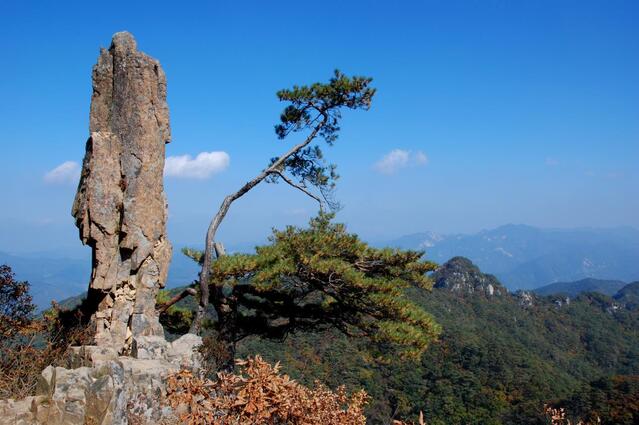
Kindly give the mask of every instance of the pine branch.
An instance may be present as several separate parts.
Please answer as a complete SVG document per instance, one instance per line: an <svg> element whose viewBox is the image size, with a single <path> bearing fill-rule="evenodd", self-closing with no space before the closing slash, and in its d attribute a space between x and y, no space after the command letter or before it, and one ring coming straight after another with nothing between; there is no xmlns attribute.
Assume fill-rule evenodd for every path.
<svg viewBox="0 0 639 425"><path fill-rule="evenodd" d="M197 296L197 291L193 288L186 288L185 290L175 296L171 299L165 303L157 306L157 310L158 314L164 313L173 305L177 303L188 296Z"/></svg>
<svg viewBox="0 0 639 425"><path fill-rule="evenodd" d="M323 202L320 198L309 191L304 187L295 183L281 172L278 170L272 172L280 177L287 183L291 186L301 191L318 202L319 203L320 211L324 210L323 206Z"/></svg>

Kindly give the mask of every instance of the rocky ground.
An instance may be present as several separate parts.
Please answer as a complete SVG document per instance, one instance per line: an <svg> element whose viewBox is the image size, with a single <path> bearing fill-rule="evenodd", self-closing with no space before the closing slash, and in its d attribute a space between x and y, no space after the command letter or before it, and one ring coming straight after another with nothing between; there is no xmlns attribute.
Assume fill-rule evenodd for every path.
<svg viewBox="0 0 639 425"><path fill-rule="evenodd" d="M200 356L197 348L201 343L201 338L192 334L186 334L169 344L163 337L154 336L138 337L134 339L131 356L118 356L116 350L95 346L71 347L67 354L68 368L48 366L42 373L36 395L20 400L0 400L0 425L70 425L101 424L108 425L178 423L174 412L165 402L167 376L180 370L187 370L197 373L201 365Z"/></svg>

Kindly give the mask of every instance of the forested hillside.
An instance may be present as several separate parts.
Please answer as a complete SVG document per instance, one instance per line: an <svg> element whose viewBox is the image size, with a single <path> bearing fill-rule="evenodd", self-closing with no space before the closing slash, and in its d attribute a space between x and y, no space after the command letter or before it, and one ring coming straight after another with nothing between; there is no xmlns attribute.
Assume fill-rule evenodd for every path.
<svg viewBox="0 0 639 425"><path fill-rule="evenodd" d="M381 365L367 347L355 344L339 334L301 334L291 336L283 343L253 339L242 344L240 356L259 352L272 361L281 361L285 371L306 383L318 379L332 385L345 383L352 388L364 387L374 398L368 409L374 423L387 423L390 417L415 417L423 410L428 424L547 424L542 414L544 403L562 399L567 406L571 399L586 397L592 382L618 375L639 375L639 311L607 296L593 293L584 294L567 304L558 300L526 294L510 295L501 286L487 291L487 285L494 285L493 279L472 268L463 269L465 262L455 258L445 274L438 272L434 278L439 282L432 292L414 290L413 299L434 315L444 330L440 342L431 346L418 362L390 361ZM466 282L455 290L442 284L447 281ZM639 395L635 384L626 397L636 400ZM604 423L630 423L638 418L637 413L625 422L612 422L604 417ZM573 410L582 411L584 403L576 403Z"/></svg>
<svg viewBox="0 0 639 425"><path fill-rule="evenodd" d="M391 418L414 419L423 410L427 424L547 424L543 411L545 404L557 403L580 417L596 411L605 424L633 424L639 419L639 310L637 283L627 285L613 297L597 293L585 293L571 300L561 296L540 296L530 292L509 293L495 277L483 273L466 258L456 257L444 264L432 275L435 285L431 292L412 288L411 299L433 315L443 329L440 340L429 347L418 362L384 357L378 348L348 338L336 331L292 334L284 342L248 337L238 347L238 357L260 354L269 362L281 362L283 371L306 385L318 380L334 388L344 383L350 390L363 388L373 397L367 412L372 424L387 424ZM165 329L185 333L195 305L193 299L186 299L170 309L171 314L163 316ZM162 294L164 301L180 290L175 289Z"/></svg>

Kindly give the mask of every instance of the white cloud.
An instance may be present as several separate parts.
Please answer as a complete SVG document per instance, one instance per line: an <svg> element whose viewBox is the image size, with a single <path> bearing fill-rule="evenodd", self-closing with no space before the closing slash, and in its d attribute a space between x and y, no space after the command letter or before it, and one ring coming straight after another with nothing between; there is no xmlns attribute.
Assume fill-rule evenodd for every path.
<svg viewBox="0 0 639 425"><path fill-rule="evenodd" d="M66 161L48 172L44 176L44 182L51 184L60 184L75 183L78 181L80 174L80 166L77 162L73 161Z"/></svg>
<svg viewBox="0 0 639 425"><path fill-rule="evenodd" d="M377 162L374 165L374 169L380 173L388 175L394 174L399 170L407 167L411 165L422 166L428 162L428 157L421 151L413 152L406 150L398 149L394 149L383 157Z"/></svg>
<svg viewBox="0 0 639 425"><path fill-rule="evenodd" d="M395 173L398 169L403 168L407 166L409 162L409 152L404 150L399 149L395 149L385 155L382 159L375 163L374 168L380 173L389 175Z"/></svg>
<svg viewBox="0 0 639 425"><path fill-rule="evenodd" d="M229 166L230 158L226 152L220 151L212 152L201 152L194 159L190 155L170 156L166 158L164 173L166 176L184 178L205 179L216 173L223 171Z"/></svg>

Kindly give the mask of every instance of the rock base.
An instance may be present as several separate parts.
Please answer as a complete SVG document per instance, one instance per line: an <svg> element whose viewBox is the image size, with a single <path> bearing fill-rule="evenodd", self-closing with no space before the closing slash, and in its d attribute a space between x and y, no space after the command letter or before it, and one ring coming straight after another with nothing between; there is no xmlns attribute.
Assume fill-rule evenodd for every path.
<svg viewBox="0 0 639 425"><path fill-rule="evenodd" d="M0 400L0 425L60 425L161 424L178 423L172 409L164 405L167 376L180 370L186 369L197 373L200 369L201 361L198 349L202 342L200 337L192 334L186 334L170 344L160 336L135 337L132 347L132 356L118 356L116 350L95 346L71 347L66 358L69 368L48 366L42 373L36 395L20 400Z"/></svg>

